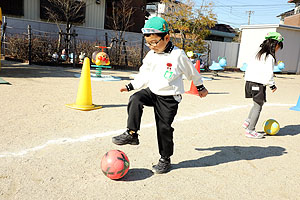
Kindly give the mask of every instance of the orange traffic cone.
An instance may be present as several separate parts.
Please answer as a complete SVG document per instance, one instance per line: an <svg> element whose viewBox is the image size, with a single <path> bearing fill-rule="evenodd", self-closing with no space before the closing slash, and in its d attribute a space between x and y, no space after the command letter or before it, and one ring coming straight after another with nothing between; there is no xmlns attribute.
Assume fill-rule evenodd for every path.
<svg viewBox="0 0 300 200"><path fill-rule="evenodd" d="M185 93L189 94L198 95L199 96L198 90L197 89L192 80L191 86L189 91L185 92ZM200 73L200 60L197 60L196 63L196 67L195 65L196 70Z"/></svg>
<svg viewBox="0 0 300 200"><path fill-rule="evenodd" d="M102 106L100 106L92 104L92 97L91 86L90 67L90 59L86 57L84 60L81 74L79 86L77 96L76 103L74 104L66 104L67 107L84 111L88 111L102 108Z"/></svg>

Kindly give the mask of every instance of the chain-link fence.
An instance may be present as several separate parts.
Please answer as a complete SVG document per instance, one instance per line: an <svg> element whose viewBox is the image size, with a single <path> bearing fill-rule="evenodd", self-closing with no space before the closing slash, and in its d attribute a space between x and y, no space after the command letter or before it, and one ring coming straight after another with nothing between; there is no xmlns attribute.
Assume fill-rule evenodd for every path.
<svg viewBox="0 0 300 200"><path fill-rule="evenodd" d="M83 55L91 58L93 52L101 50L95 46L104 46L109 47L105 50L108 54L113 68L124 69L138 70L145 55L148 50L144 45L143 36L140 34L140 38L134 37L136 40L126 40L117 38L118 34L110 30L104 30L98 35L96 37L91 34L91 29L87 29L85 35L82 28L77 31L77 27L73 29L71 33L64 33L61 31L49 31L49 27L42 31L41 27L45 27L45 23L38 26L30 22L25 29L24 22L21 27L18 23L9 24L9 20L5 20L1 28L1 39L2 43L1 54L7 59L16 59L25 62L48 65L71 65L76 66L83 61Z"/></svg>
<svg viewBox="0 0 300 200"><path fill-rule="evenodd" d="M95 29L83 27L78 27L72 28L71 33L64 33L59 30L65 30L64 24L58 29L56 24L50 23L24 20L4 17L4 22L1 28L2 30L1 38L2 44L1 53L7 58L17 59L31 63L50 65L69 65L77 66L82 60L83 54L91 59L93 51L101 51L97 46L105 46L109 48L105 49L110 58L111 64L114 69L138 70L144 57L149 50L144 44L144 39L142 34L126 32L123 38L119 38L119 32L105 29ZM206 41L206 52L202 52L202 59L207 67L214 61L218 61L218 57L227 57L228 66L236 66L239 52L239 44L237 43L210 41Z"/></svg>

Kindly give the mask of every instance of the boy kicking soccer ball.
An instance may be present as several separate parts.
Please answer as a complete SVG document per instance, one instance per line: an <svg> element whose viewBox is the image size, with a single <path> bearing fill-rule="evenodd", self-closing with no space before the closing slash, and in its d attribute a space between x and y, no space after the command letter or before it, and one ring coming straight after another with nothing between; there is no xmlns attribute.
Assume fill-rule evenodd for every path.
<svg viewBox="0 0 300 200"><path fill-rule="evenodd" d="M173 45L170 39L169 31L167 22L162 17L153 17L147 21L142 31L145 38L146 44L150 49L143 61L143 65L141 66L138 74L129 84L119 90L122 92L128 92L132 90L137 90L145 86L146 88L139 90L130 97L127 110L128 110L127 129L123 134L112 138L112 142L118 145L126 145L124 144L138 145L139 141L137 131L139 131L144 106L149 106L154 108L159 152L161 156L157 164L152 167L153 173L165 173L169 171L171 167L171 163L170 158L173 154L174 145L173 140L173 133L174 129L171 126L178 109L178 105L182 99L181 94L184 94L184 89L182 76L185 75L188 80L192 80L197 88L200 98L204 97L209 93L203 85L202 78L198 71L195 68L190 60L186 55L184 51Z"/></svg>

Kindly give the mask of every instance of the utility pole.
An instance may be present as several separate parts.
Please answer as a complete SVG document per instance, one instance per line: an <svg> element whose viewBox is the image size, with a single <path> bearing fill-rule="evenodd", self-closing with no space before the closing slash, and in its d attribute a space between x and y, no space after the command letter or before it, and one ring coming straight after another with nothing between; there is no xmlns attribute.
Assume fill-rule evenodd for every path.
<svg viewBox="0 0 300 200"><path fill-rule="evenodd" d="M252 14L254 14L254 11L248 10L250 11L246 11L246 12L248 15L248 25L250 25L250 19Z"/></svg>

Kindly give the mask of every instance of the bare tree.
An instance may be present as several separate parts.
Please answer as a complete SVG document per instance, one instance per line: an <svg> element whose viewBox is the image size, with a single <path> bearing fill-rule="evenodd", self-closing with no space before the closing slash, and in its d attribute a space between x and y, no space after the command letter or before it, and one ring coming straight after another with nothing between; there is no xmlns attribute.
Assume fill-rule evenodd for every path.
<svg viewBox="0 0 300 200"><path fill-rule="evenodd" d="M50 21L54 21L56 23L60 33L59 35L59 39L58 48L59 50L61 39L61 37L64 36L67 54L69 52L71 36L71 29L74 23L82 23L84 20L84 14L85 10L86 2L82 0L46 0L47 2L44 8L46 11L46 15ZM59 25L63 23L67 24L66 25L66 31L65 34Z"/></svg>
<svg viewBox="0 0 300 200"><path fill-rule="evenodd" d="M110 28L115 31L115 36L112 41L112 43L116 45L115 46L114 51L113 49L111 50L115 53L111 55L118 65L121 63L123 58L120 56L122 52L122 48L123 48L122 44L125 44L124 33L129 30L130 27L134 25L134 23L131 18L133 14L135 11L133 7L132 6L132 0L114 0L112 3L112 14L109 18L108 16L107 18L109 22L109 28Z"/></svg>

